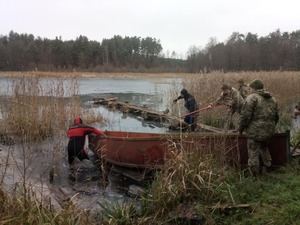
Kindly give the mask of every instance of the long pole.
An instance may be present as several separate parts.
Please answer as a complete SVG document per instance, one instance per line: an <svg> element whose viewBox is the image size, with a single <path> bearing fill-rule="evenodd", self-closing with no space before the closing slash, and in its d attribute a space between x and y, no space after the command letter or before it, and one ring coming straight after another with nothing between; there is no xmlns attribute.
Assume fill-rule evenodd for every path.
<svg viewBox="0 0 300 225"><path fill-rule="evenodd" d="M218 105L208 106L200 109L187 114L181 116L180 118L183 118L189 115L190 115L203 111L212 109L220 105L219 103Z"/></svg>

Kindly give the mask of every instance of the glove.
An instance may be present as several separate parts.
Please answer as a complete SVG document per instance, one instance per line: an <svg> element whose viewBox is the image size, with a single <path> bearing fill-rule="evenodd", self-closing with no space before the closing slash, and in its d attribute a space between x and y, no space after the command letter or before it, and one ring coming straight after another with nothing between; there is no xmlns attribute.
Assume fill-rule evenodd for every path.
<svg viewBox="0 0 300 225"><path fill-rule="evenodd" d="M178 101L177 100L178 99L173 100L173 104L174 104Z"/></svg>

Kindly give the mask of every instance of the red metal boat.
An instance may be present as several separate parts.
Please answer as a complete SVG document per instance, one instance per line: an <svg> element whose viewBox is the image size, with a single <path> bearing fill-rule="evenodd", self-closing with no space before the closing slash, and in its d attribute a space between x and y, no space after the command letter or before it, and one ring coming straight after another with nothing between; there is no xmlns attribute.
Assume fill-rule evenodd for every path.
<svg viewBox="0 0 300 225"><path fill-rule="evenodd" d="M239 162L242 164L247 164L248 155L247 152L247 140L245 136L231 133L190 133L167 133L163 134L155 133L124 132L120 131L105 131L106 139L100 140L96 135L89 135L89 148L105 161L114 165L133 168L155 168L160 167L178 151L200 151L204 153L210 153L220 157L223 161L225 159L233 162ZM275 166L285 166L290 160L290 136L288 132L275 134L269 147L272 158L272 164Z"/></svg>

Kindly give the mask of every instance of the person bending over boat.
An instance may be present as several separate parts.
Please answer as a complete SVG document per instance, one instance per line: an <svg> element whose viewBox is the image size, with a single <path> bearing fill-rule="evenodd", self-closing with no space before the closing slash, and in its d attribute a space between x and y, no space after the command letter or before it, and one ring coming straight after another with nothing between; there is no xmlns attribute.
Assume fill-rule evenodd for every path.
<svg viewBox="0 0 300 225"><path fill-rule="evenodd" d="M67 134L69 138L68 147L67 145L68 151L68 160L71 170L74 163L74 161L76 157L81 161L85 160L89 160L89 157L85 148L85 145L86 135L93 133L105 138L105 136L103 132L102 131L90 126L86 125L84 125L82 120L79 116L74 119L74 124L68 129Z"/></svg>
<svg viewBox="0 0 300 225"><path fill-rule="evenodd" d="M184 99L184 105L186 109L187 109L189 113L192 113L197 110L197 103L193 95L190 94L186 89L182 89L179 96L174 100L173 99L173 103L176 103L178 100L183 99ZM197 115L196 113L194 114L190 114L185 116L184 121L188 124L190 125L191 131L195 131L195 130L197 126Z"/></svg>
<svg viewBox="0 0 300 225"><path fill-rule="evenodd" d="M258 175L259 171L260 162L259 161L259 156L261 156L265 167L266 171L270 171L271 167L271 161L272 161L268 146L275 131L276 125L279 119L278 106L276 101L269 92L264 89L264 84L260 79L256 79L250 83L250 94L246 99L245 103L241 112L241 119L239 129L239 133L241 134L246 131L248 151L248 166L253 176Z"/></svg>
<svg viewBox="0 0 300 225"><path fill-rule="evenodd" d="M240 114L242 107L244 103L244 98L243 98L238 90L226 84L223 84L221 88L222 89L222 93L221 94L214 102L210 103L209 107L213 107L219 105L226 105L229 109L226 114L225 119L224 129L226 132L229 128L232 118L236 111L239 115ZM239 117L237 122L236 120L235 129L234 131L237 131L239 124Z"/></svg>

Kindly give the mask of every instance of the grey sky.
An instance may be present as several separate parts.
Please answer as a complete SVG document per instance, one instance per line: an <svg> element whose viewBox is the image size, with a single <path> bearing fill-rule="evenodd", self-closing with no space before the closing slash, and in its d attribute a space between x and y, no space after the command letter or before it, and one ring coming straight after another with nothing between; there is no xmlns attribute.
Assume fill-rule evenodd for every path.
<svg viewBox="0 0 300 225"><path fill-rule="evenodd" d="M205 47L211 37L216 38L218 42L225 42L234 31L244 34L248 32L255 33L259 36L265 36L277 29L289 32L300 30L299 0L226 0L146 0L29 0L0 0L1 6L0 34L7 35L12 30L18 33L32 34L36 37L48 38L52 39L61 36L63 40L75 39L80 35L84 35L90 40L96 40L101 42L103 38L111 38L115 35L127 36L149 37L159 39L165 53L175 51L179 58L184 58L189 48L194 45L198 47Z"/></svg>

